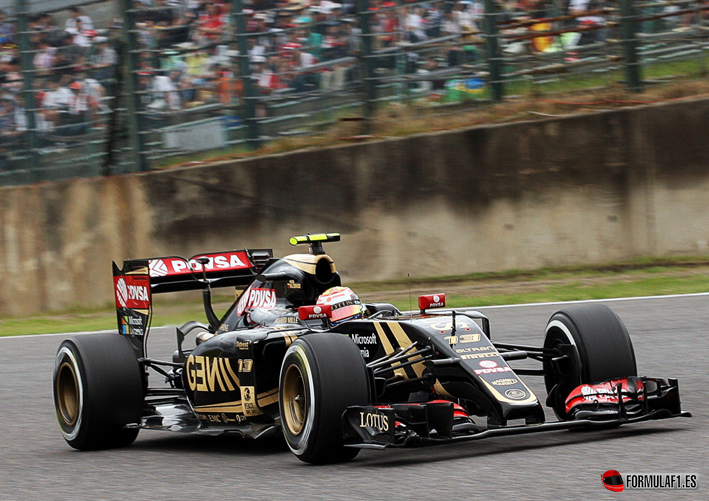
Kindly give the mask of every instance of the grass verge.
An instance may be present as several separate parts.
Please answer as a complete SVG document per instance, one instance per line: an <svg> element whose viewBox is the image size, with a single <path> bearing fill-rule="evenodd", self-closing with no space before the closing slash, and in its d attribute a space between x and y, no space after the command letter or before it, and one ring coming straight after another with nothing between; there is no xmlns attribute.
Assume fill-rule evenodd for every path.
<svg viewBox="0 0 709 501"><path fill-rule="evenodd" d="M454 307L530 303L709 292L709 259L678 258L674 259L646 259L632 262L591 267L578 267L476 274L463 276L383 282L366 282L349 284L365 302L390 302L404 311L415 307L418 294L446 292L448 305ZM104 308L79 310L26 317L0 317L0 336L107 330L116 328L115 310L108 305ZM183 293L177 298L154 297L153 326L179 325L189 320L204 320L204 315L199 292ZM225 311L231 300L230 295L221 291L221 295L215 295L215 311L219 314Z"/></svg>

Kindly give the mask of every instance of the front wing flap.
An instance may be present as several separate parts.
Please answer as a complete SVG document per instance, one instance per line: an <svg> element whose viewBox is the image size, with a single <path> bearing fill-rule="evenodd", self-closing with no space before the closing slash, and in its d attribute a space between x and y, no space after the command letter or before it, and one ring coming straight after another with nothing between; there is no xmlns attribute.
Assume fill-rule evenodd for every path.
<svg viewBox="0 0 709 501"><path fill-rule="evenodd" d="M678 379L667 379L644 377L629 377L606 381L601 383L580 385L570 393L566 400L566 412L573 419L607 420L612 419L626 419L630 417L659 414L669 417L673 417L682 414L678 383Z"/></svg>

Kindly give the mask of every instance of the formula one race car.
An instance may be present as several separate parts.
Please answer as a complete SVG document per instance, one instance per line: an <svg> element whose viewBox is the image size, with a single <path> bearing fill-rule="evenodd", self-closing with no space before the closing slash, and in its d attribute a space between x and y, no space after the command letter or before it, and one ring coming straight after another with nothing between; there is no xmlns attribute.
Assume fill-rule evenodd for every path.
<svg viewBox="0 0 709 501"><path fill-rule="evenodd" d="M311 252L274 259L270 250L244 250L203 254L190 259L170 257L125 261L121 269L114 262L114 284L119 333L76 336L60 343L54 373L54 399L59 424L65 440L76 449L96 449L130 445L142 428L208 434L228 433L254 438L283 434L290 449L302 462L323 463L351 460L360 450L434 444L561 429L600 427L690 415L682 411L677 380L637 376L633 346L624 324L609 308L597 304L569 306L554 314L547 323L543 347L531 347L493 341L487 316L472 309L445 309L445 294L432 294L419 297L419 312L402 313L390 304L362 304L353 292L342 286L333 261L323 250L323 242L339 241L339 233L292 237L291 244L308 244ZM176 329L177 348L170 362L149 358L146 350L154 293L202 289L207 323L192 321ZM227 286L244 291L220 319L211 307L211 288ZM542 376L547 390L546 405L552 408L559 421L546 422L541 402L523 381L521 376ZM540 362L540 368L513 368L508 364L525 358ZM151 386L148 382L149 369L165 377L166 385ZM184 347L186 337L195 337L195 349Z"/></svg>

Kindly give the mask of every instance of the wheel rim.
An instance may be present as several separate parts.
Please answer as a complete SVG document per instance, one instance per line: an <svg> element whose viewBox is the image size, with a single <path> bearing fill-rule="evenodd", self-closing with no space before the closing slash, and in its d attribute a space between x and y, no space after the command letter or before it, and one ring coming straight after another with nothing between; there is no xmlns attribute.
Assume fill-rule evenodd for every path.
<svg viewBox="0 0 709 501"><path fill-rule="evenodd" d="M70 426L75 425L79 417L80 405L80 393L78 379L74 368L69 362L63 362L60 367L57 374L56 388L57 394L57 404L60 416L65 425Z"/></svg>
<svg viewBox="0 0 709 501"><path fill-rule="evenodd" d="M290 433L294 435L300 434L304 426L307 419L307 400L304 379L300 369L295 365L291 365L287 370L284 378L282 391L284 407L283 410L283 416L287 428Z"/></svg>

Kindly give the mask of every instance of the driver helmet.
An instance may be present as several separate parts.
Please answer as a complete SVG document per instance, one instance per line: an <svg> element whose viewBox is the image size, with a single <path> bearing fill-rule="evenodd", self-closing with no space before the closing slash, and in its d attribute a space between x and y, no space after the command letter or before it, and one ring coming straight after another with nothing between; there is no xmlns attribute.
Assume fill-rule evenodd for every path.
<svg viewBox="0 0 709 501"><path fill-rule="evenodd" d="M366 312L366 308L358 297L350 288L338 286L328 289L319 296L316 303L318 305L330 305L332 309L330 321L332 326L354 319L363 318Z"/></svg>

